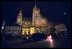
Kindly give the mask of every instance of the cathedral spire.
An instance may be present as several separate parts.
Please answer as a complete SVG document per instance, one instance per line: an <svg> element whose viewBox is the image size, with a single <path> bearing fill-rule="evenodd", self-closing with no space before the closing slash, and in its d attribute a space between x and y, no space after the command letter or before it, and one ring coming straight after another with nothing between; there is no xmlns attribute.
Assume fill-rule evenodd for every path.
<svg viewBox="0 0 72 49"><path fill-rule="evenodd" d="M34 8L37 9L36 3L35 1L35 5Z"/></svg>
<svg viewBox="0 0 72 49"><path fill-rule="evenodd" d="M22 25L22 10L21 8L17 17L17 24Z"/></svg>
<svg viewBox="0 0 72 49"><path fill-rule="evenodd" d="M21 17L22 15L22 9L20 9L19 14Z"/></svg>
<svg viewBox="0 0 72 49"><path fill-rule="evenodd" d="M36 1L35 3L35 9L36 7Z"/></svg>

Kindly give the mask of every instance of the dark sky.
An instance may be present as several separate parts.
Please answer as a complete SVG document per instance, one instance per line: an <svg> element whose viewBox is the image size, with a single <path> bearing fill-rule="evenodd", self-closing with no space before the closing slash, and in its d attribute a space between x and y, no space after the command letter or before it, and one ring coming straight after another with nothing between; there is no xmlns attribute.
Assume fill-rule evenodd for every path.
<svg viewBox="0 0 72 49"><path fill-rule="evenodd" d="M67 25L67 26L70 25L70 22L71 18L70 20L71 15L70 17L71 13L70 14L71 9L71 7L70 3L71 5L70 1L40 1L38 2L37 3L37 7L40 8L41 14L48 19L56 23L63 23ZM23 10L23 17L27 17L31 18L32 16L32 8L34 7L35 3L34 1L16 1L8 2L4 1L6 2L1 2L1 11L2 23L5 18L7 24L8 23L15 23L16 22L16 18L18 14L20 8L24 9Z"/></svg>

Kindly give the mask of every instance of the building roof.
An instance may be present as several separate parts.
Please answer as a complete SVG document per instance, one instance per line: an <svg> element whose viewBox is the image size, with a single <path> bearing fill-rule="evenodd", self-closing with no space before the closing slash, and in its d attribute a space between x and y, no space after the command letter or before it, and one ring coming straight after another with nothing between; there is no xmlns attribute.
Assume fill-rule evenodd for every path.
<svg viewBox="0 0 72 49"><path fill-rule="evenodd" d="M8 24L5 26L20 26L17 24Z"/></svg>

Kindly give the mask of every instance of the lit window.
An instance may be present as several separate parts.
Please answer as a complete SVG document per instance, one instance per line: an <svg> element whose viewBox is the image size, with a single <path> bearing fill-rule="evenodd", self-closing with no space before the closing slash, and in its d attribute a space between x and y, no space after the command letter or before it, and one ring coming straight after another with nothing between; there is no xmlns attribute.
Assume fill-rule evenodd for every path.
<svg viewBox="0 0 72 49"><path fill-rule="evenodd" d="M32 27L30 29L30 34L31 34L35 33L35 29L36 28Z"/></svg>

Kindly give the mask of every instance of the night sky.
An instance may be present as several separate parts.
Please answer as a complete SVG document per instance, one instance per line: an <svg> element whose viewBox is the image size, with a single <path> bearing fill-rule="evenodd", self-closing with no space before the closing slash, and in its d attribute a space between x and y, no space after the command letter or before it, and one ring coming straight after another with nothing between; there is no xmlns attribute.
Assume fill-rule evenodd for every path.
<svg viewBox="0 0 72 49"><path fill-rule="evenodd" d="M70 14L71 16L70 10L71 12L71 4L70 6L71 2L69 1L37 1L37 3L36 3L38 8L40 9L41 13L43 16L44 17L45 17L49 20L50 20L55 23L62 23L66 24L66 25L68 28L69 30L70 26L71 17ZM4 19L6 20L6 24L13 23L17 22L16 21L17 16L20 9L22 8L23 10L23 17L32 18L32 10L35 4L35 1L14 1L10 2L6 1L5 2L1 2L1 12L2 22L1 20L2 24Z"/></svg>

